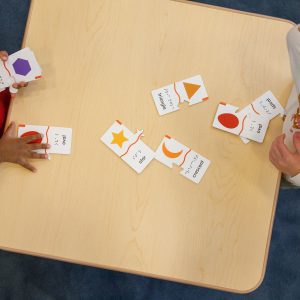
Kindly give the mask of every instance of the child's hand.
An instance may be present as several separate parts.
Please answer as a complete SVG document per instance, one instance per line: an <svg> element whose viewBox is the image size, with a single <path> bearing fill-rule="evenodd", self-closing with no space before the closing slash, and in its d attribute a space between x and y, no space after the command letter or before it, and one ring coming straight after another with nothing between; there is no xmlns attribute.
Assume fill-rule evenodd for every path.
<svg viewBox="0 0 300 300"><path fill-rule="evenodd" d="M25 82L21 82L19 83L15 83L11 86L15 89L19 89L23 87L25 87L29 84ZM5 61L9 60L8 59L8 53L5 51L0 51L0 60ZM14 98L16 95L16 93L11 93L11 96Z"/></svg>
<svg viewBox="0 0 300 300"><path fill-rule="evenodd" d="M41 138L41 135L34 135L21 138L17 138L15 135L16 124L12 122L0 140L0 162L9 162L18 164L31 171L36 173L36 168L29 163L29 159L48 159L48 154L39 154L32 151L32 150L43 149L49 149L51 145L45 144L28 144L37 139Z"/></svg>
<svg viewBox="0 0 300 300"><path fill-rule="evenodd" d="M300 132L296 132L293 136L293 140L294 146L296 150L295 152L291 152L284 143L285 134L284 134L276 138L272 144L269 155L269 159L278 170L286 174L291 176L295 176L300 173Z"/></svg>

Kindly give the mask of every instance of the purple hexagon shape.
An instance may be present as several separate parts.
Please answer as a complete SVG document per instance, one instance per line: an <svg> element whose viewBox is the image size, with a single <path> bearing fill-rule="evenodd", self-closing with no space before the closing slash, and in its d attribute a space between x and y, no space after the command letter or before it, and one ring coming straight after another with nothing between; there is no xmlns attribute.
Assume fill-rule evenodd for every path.
<svg viewBox="0 0 300 300"><path fill-rule="evenodd" d="M13 63L13 67L14 69L16 74L26 76L31 70L31 69L30 65L28 61L24 59L19 58Z"/></svg>

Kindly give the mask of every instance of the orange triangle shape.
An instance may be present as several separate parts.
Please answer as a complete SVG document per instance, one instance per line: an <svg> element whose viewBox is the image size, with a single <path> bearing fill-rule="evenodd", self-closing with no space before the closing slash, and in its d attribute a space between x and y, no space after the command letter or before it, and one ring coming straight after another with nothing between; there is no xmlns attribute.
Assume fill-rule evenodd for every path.
<svg viewBox="0 0 300 300"><path fill-rule="evenodd" d="M184 87L187 93L189 99L191 99L200 88L201 86L196 84L188 83L183 82Z"/></svg>

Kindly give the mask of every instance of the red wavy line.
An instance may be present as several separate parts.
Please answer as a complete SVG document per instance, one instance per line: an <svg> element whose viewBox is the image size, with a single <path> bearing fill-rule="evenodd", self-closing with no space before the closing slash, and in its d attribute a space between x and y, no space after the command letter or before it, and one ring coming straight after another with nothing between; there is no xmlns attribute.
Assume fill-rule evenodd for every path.
<svg viewBox="0 0 300 300"><path fill-rule="evenodd" d="M183 162L179 165L181 167L184 163L189 152L190 154L191 150L190 148L189 151L185 154Z"/></svg>
<svg viewBox="0 0 300 300"><path fill-rule="evenodd" d="M122 155L119 157L121 158L126 155L129 151L129 150L133 145L137 143L143 133L141 133L138 137L136 141L129 146L126 152Z"/></svg>
<svg viewBox="0 0 300 300"><path fill-rule="evenodd" d="M243 120L242 122L242 126L241 130L238 135L240 135L242 132L244 128L244 124L245 120L247 117L247 115L246 115Z"/></svg>
<svg viewBox="0 0 300 300"><path fill-rule="evenodd" d="M251 105L253 110L256 114L260 115L255 109L252 103Z"/></svg>
<svg viewBox="0 0 300 300"><path fill-rule="evenodd" d="M181 99L179 94L176 89L176 83L174 83L174 88L175 92L177 95L179 99L179 102L181 102Z"/></svg>
<svg viewBox="0 0 300 300"><path fill-rule="evenodd" d="M46 142L48 145L48 132L50 127L48 125L46 132ZM47 149L45 149L45 153L47 156L48 152L47 154Z"/></svg>

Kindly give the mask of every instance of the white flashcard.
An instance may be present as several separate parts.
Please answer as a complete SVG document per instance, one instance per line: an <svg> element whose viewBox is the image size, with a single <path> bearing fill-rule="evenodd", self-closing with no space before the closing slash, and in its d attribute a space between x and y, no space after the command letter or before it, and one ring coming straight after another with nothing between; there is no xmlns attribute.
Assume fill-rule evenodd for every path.
<svg viewBox="0 0 300 300"><path fill-rule="evenodd" d="M18 130L18 136L20 138L32 135L41 134L43 135L43 138L38 140L33 141L32 143L46 143L51 145L51 149L41 150L34 150L38 153L59 154L71 154L72 132L72 128L54 127L50 126L28 125L19 125Z"/></svg>
<svg viewBox="0 0 300 300"><path fill-rule="evenodd" d="M238 108L234 106L224 103L220 103L218 107L217 112L214 119L213 126L218 129L237 135L244 138L245 143L247 143L246 138L257 142L262 143L264 139L269 123L269 120L259 115L248 112L247 114L238 112Z"/></svg>
<svg viewBox="0 0 300 300"><path fill-rule="evenodd" d="M264 138L269 125L269 120L261 116L252 114L248 114L243 117L244 122L243 126L244 125L243 129L240 134L241 137L261 143L264 141Z"/></svg>
<svg viewBox="0 0 300 300"><path fill-rule="evenodd" d="M182 165L182 170L180 174L187 178L196 183L199 183L207 170L210 164L210 161L204 157L200 155L194 151L191 150L186 157L186 159Z"/></svg>
<svg viewBox="0 0 300 300"><path fill-rule="evenodd" d="M163 164L171 168L174 164L182 168L180 174L190 180L196 183L200 182L210 164L210 161L169 136L165 136L158 148L155 154L155 158Z"/></svg>
<svg viewBox="0 0 300 300"><path fill-rule="evenodd" d="M280 103L270 90L268 91L262 95L255 100L250 104L240 111L240 114L246 114L250 112L264 117L268 119L270 121L278 115L283 115L284 113L284 109L281 105Z"/></svg>
<svg viewBox="0 0 300 300"><path fill-rule="evenodd" d="M41 68L38 63L34 54L29 48L25 48L17 52L8 56L8 61L0 61L0 88L5 88L10 86L14 83L23 81L28 82L41 78L42 72Z"/></svg>
<svg viewBox="0 0 300 300"><path fill-rule="evenodd" d="M278 115L283 115L284 113L284 109L281 105L280 103L271 91L267 91L267 92L260 96L250 104L240 111L240 115L249 114L254 114L264 117L270 121ZM241 137L242 141L246 144L250 141L246 139Z"/></svg>
<svg viewBox="0 0 300 300"><path fill-rule="evenodd" d="M160 115L164 115L170 113L179 109L179 103L187 102L192 105L199 103L208 99L208 94L201 76L199 75L180 81L174 83L158 89L152 91L152 96L157 109Z"/></svg>
<svg viewBox="0 0 300 300"><path fill-rule="evenodd" d="M117 120L112 125L104 134L101 138L101 141L106 145L114 152L131 167L138 173L141 173L154 158L155 154L141 139L143 135L143 131L138 131L134 134L126 127L121 122Z"/></svg>

